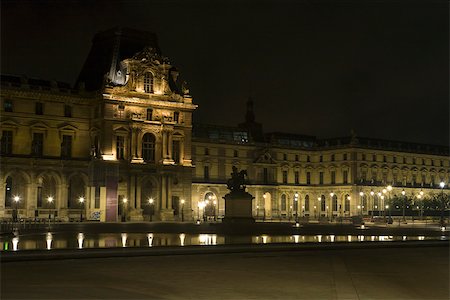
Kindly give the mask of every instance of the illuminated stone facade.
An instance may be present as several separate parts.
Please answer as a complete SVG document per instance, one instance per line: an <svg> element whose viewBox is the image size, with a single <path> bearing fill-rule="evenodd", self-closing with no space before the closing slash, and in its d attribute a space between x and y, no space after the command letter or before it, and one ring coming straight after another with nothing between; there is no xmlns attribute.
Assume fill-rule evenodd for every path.
<svg viewBox="0 0 450 300"><path fill-rule="evenodd" d="M105 221L132 220L191 220L205 216L216 218L224 213L223 196L227 193L226 182L234 166L247 170L250 181L247 189L255 198L253 210L255 217L269 219L291 219L295 216L332 217L366 214L385 206L378 193L389 184L394 188L383 197L394 197L404 190L410 198L422 193L425 198L440 193L439 182L449 180L448 148L444 147L368 139L353 136L339 139L319 140L314 137L273 133L264 135L261 125L255 122L251 101L248 102L246 120L237 127L192 125L192 115L196 108L186 85L168 59L161 54L154 34L125 29L115 29L98 34L93 41L93 46L74 88L62 83L3 75L1 94L1 151L0 218L10 218L16 207L20 217L45 218L52 213L62 220L79 219L81 211L86 219Z"/></svg>

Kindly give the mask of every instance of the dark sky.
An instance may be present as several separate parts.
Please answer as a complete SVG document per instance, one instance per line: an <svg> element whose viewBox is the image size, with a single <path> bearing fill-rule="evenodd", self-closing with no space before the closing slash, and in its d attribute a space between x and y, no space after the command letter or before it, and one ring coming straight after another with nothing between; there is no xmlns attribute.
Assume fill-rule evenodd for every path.
<svg viewBox="0 0 450 300"><path fill-rule="evenodd" d="M3 1L1 13L1 73L19 74L46 79L54 79L74 83L87 55L95 33L116 26L121 26L153 31L158 34L162 51L179 69L189 84L195 103L200 105L194 117L197 122L229 125L235 125L244 120L246 100L250 94L255 100L256 121L263 123L264 131L279 131L330 137L347 136L352 128L361 136L448 145L449 141L449 12L447 1L360 1L169 1Z"/></svg>

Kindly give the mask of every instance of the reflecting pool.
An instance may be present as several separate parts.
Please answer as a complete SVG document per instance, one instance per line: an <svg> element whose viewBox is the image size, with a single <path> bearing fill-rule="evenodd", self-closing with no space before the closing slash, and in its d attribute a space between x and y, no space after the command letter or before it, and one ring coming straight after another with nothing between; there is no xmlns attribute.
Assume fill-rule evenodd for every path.
<svg viewBox="0 0 450 300"><path fill-rule="evenodd" d="M159 233L115 233L93 234L85 233L81 232L77 233L60 233L49 232L42 234L34 234L0 238L0 243L1 251L72 249L130 247L192 246L213 245L262 244L287 243L293 244L300 243L350 243L367 242L412 241L435 240L447 240L447 236L398 236L376 235L267 235L243 236L230 236L217 234Z"/></svg>

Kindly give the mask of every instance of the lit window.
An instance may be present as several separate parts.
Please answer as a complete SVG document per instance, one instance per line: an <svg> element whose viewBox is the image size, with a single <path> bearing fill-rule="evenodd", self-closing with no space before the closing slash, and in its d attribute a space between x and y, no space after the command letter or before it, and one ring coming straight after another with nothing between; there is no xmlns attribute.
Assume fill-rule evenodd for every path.
<svg viewBox="0 0 450 300"><path fill-rule="evenodd" d="M153 134L147 133L143 135L142 144L142 156L144 161L147 162L154 162L155 160L155 138Z"/></svg>
<svg viewBox="0 0 450 300"><path fill-rule="evenodd" d="M5 100L4 101L3 107L4 105L4 111L7 112L12 112L13 110L13 105L12 100L7 99Z"/></svg>
<svg viewBox="0 0 450 300"><path fill-rule="evenodd" d="M116 139L116 157L119 161L120 160L124 159L125 145L124 137L122 136L117 136Z"/></svg>
<svg viewBox="0 0 450 300"><path fill-rule="evenodd" d="M144 76L144 91L147 93L153 93L153 74L149 72L146 72Z"/></svg>

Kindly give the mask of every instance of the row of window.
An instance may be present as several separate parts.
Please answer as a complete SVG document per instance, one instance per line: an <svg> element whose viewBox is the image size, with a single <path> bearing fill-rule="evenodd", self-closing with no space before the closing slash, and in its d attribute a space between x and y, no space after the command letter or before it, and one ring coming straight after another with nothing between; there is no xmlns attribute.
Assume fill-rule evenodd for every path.
<svg viewBox="0 0 450 300"><path fill-rule="evenodd" d="M269 183L269 177L268 173L269 173L267 168L263 168L263 181L265 184ZM204 166L204 176L203 176L205 180L209 180L210 178L209 166ZM288 184L288 171L283 171L282 174L282 180L283 184ZM294 174L294 184L300 184L300 182L299 177L300 179L299 171L295 171ZM344 169L343 174L343 184L347 184L348 182L348 171ZM336 184L336 173L335 171L331 171L331 184ZM311 172L306 172L306 184L311 184ZM324 172L319 172L319 184L324 184Z"/></svg>
<svg viewBox="0 0 450 300"><path fill-rule="evenodd" d="M13 112L13 101L9 99L5 99L3 103L3 108L5 112ZM38 115L43 115L44 113L44 103L40 102L36 102L35 105L35 114ZM68 105L64 105L64 117L72 117L72 106Z"/></svg>
<svg viewBox="0 0 450 300"><path fill-rule="evenodd" d="M145 133L142 139L142 157L145 162L155 162L156 142L155 136L149 133ZM121 160L125 159L125 136L116 136L116 159ZM180 154L181 148L179 140L172 140L172 158L176 164L180 164Z"/></svg>
<svg viewBox="0 0 450 300"><path fill-rule="evenodd" d="M426 160L425 159L417 158L412 158L412 164L420 164L424 165L426 164ZM204 155L210 155L209 148L204 148ZM345 162L348 158L347 153L344 153L342 157L342 158ZM373 153L372 157L372 161L377 161L377 155ZM306 158L306 162L311 162L311 156L307 154ZM391 161L389 162L397 163L397 157L393 156ZM335 154L330 155L330 161L335 161ZM288 156L287 154L283 154L283 160L286 161L288 160ZM319 155L319 162L324 162L323 157L323 155ZM366 161L366 154L362 153L362 161ZM384 154L383 158L383 162L388 162L388 158ZM238 157L238 151L234 149L234 157ZM402 163L406 165L406 157L402 157ZM299 161L299 156L297 153L295 156L295 161ZM440 166L443 166L443 160L439 160ZM431 165L434 166L434 161L435 160L431 159Z"/></svg>
<svg viewBox="0 0 450 300"><path fill-rule="evenodd" d="M313 205L313 209L316 210L317 206L319 206L320 211L325 212L328 210L326 202L326 198L323 194L320 198L320 204L316 206L317 205ZM336 212L342 209L341 205L338 205L338 199L336 195L334 195L331 202L331 210ZM302 206L302 210L306 211L310 211L310 199L309 195L306 195ZM281 210L283 211L287 211L287 197L284 193L281 197ZM350 200L349 195L346 195L345 197L344 208L343 206L344 211L350 211ZM299 210L299 204L296 200L295 202L294 200L292 208L295 212Z"/></svg>
<svg viewBox="0 0 450 300"><path fill-rule="evenodd" d="M9 155L13 154L13 132L9 130L2 130L2 137L0 141L0 151L2 155ZM35 132L32 137L31 150L31 155L39 157L43 156L44 138L44 134ZM72 158L72 135L62 135L61 152L61 158Z"/></svg>

